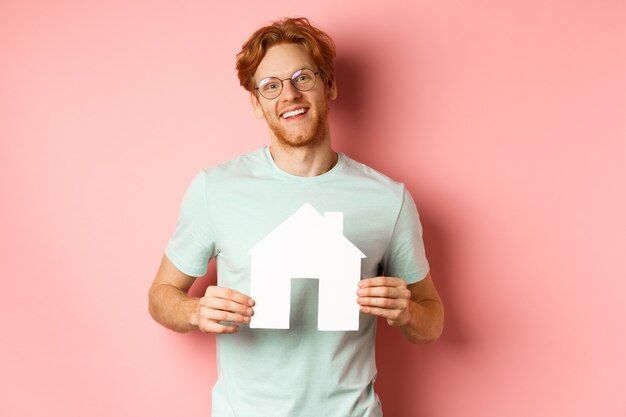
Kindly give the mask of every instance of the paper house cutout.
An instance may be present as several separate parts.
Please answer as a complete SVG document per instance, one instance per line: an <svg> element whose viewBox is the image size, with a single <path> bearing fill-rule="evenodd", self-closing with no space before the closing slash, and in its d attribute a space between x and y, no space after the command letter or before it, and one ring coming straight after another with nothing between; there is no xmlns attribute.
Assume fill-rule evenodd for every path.
<svg viewBox="0 0 626 417"><path fill-rule="evenodd" d="M318 330L332 331L359 330L359 306L356 301L356 293L361 275L361 259L367 257L343 235L343 212L326 212L323 216L307 202L253 247L248 253L251 257L250 295L256 302L250 324L250 328L288 329L290 315L291 279L304 278L319 278L318 321Z"/></svg>

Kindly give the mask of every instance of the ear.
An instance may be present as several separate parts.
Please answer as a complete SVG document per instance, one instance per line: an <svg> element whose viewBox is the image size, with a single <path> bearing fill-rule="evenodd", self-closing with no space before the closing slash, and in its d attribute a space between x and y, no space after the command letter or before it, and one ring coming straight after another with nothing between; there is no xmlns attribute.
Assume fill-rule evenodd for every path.
<svg viewBox="0 0 626 417"><path fill-rule="evenodd" d="M250 97L250 102L254 113L257 119L262 119L264 116L262 108L256 95L252 92L250 92L249 99Z"/></svg>
<svg viewBox="0 0 626 417"><path fill-rule="evenodd" d="M335 100L337 97L337 88L336 84L335 79L334 79L327 81L327 94L329 98L329 100Z"/></svg>

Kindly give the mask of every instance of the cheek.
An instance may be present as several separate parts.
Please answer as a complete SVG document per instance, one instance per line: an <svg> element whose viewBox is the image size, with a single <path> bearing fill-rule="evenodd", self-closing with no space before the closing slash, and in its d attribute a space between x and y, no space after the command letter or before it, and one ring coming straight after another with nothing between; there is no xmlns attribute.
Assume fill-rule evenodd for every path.
<svg viewBox="0 0 626 417"><path fill-rule="evenodd" d="M278 111L274 104L273 103L271 104L267 104L264 108L264 113L273 117L277 117L278 113Z"/></svg>

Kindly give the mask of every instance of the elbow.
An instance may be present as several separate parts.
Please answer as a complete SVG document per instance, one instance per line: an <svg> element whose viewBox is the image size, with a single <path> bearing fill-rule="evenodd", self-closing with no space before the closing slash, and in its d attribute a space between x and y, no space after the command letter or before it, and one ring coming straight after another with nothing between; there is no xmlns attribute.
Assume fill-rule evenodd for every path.
<svg viewBox="0 0 626 417"><path fill-rule="evenodd" d="M429 338L428 339L426 343L431 343L437 340L441 337L444 328L443 315L442 315L440 319L434 324Z"/></svg>
<svg viewBox="0 0 626 417"><path fill-rule="evenodd" d="M432 343L438 340L442 334L443 330L443 325L437 327L433 327L428 333L416 336L412 338L407 338L411 343L416 344L427 344Z"/></svg>
<svg viewBox="0 0 626 417"><path fill-rule="evenodd" d="M434 318L432 322L431 335L429 342L433 342L439 339L443 333L444 325L444 309L443 305L441 301L439 301Z"/></svg>
<svg viewBox="0 0 626 417"><path fill-rule="evenodd" d="M443 333L444 325L444 311L443 304L439 302L437 307L435 310L436 312L433 316L428 334L423 343L431 343L439 339Z"/></svg>
<svg viewBox="0 0 626 417"><path fill-rule="evenodd" d="M152 285L149 290L148 293L148 312L153 319L158 322L159 322L158 315L158 311L156 299L156 289L154 285Z"/></svg>

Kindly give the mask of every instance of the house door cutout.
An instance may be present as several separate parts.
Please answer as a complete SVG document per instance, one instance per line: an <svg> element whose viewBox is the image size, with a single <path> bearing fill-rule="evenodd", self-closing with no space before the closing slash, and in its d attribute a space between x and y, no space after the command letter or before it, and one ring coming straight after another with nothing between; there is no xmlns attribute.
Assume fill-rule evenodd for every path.
<svg viewBox="0 0 626 417"><path fill-rule="evenodd" d="M315 278L291 278L291 290L289 328L295 330L304 330L317 329L318 325L319 297L319 279Z"/></svg>

